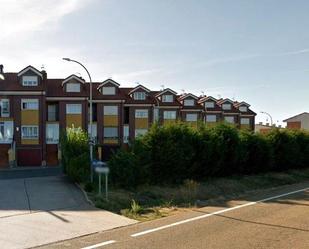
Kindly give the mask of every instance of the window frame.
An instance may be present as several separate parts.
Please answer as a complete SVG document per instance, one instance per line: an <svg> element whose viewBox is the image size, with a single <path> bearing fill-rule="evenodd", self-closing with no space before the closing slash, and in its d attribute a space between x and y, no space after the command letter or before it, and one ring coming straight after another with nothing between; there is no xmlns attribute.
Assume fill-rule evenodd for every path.
<svg viewBox="0 0 309 249"><path fill-rule="evenodd" d="M250 118L246 117L241 117L240 120L240 124L243 125L250 125ZM243 123L243 120L247 120L249 122L247 123Z"/></svg>
<svg viewBox="0 0 309 249"><path fill-rule="evenodd" d="M1 99L0 101L1 111L0 116L3 117L9 117L10 115L10 100L8 99ZM5 105L2 103L7 103L7 110L5 113L4 110L3 105Z"/></svg>
<svg viewBox="0 0 309 249"><path fill-rule="evenodd" d="M240 106L239 109L240 112L247 112L248 111L248 107L246 106ZM246 109L243 109L244 108Z"/></svg>
<svg viewBox="0 0 309 249"><path fill-rule="evenodd" d="M168 110L170 111L164 110L163 113L163 119L166 120L176 120L177 116L177 112L176 111L172 111ZM175 118L171 117L169 116L171 115L167 115L165 114L170 114L173 113L175 114Z"/></svg>
<svg viewBox="0 0 309 249"><path fill-rule="evenodd" d="M216 123L217 121L217 115L213 114L206 114L206 115L205 119L206 123ZM215 119L213 120L209 120L207 119L211 117L215 117Z"/></svg>
<svg viewBox="0 0 309 249"><path fill-rule="evenodd" d="M119 109L118 105L104 105L103 108L103 112L104 116L118 116L119 110ZM108 111L105 109L110 108L114 109L114 111L116 110L116 112L115 112Z"/></svg>
<svg viewBox="0 0 309 249"><path fill-rule="evenodd" d="M114 86L102 86L101 91L102 95L116 95L116 87ZM112 90L113 91L108 91L108 90Z"/></svg>
<svg viewBox="0 0 309 249"><path fill-rule="evenodd" d="M59 142L59 123L47 123L46 126L46 144L58 144ZM48 129L51 127L56 127L57 131L55 133L53 130L53 134L51 138L48 137L49 133Z"/></svg>
<svg viewBox="0 0 309 249"><path fill-rule="evenodd" d="M207 108L212 109L215 107L215 102L213 101L206 101L204 104L204 106L207 110ZM207 106L207 104L211 104L211 106Z"/></svg>
<svg viewBox="0 0 309 249"><path fill-rule="evenodd" d="M22 99L21 102L21 110L39 110L39 99ZM27 108L27 104L32 104L35 103L36 105L35 107ZM24 104L26 104L26 108L24 108Z"/></svg>
<svg viewBox="0 0 309 249"><path fill-rule="evenodd" d="M21 139L30 139L28 140L34 139L38 139L39 137L39 126L37 125L22 125L21 128ZM33 130L33 134L30 134L33 136L25 136L24 131L23 132L24 128L28 128L28 129L32 128ZM37 134L33 135L34 133L36 127L36 133Z"/></svg>
<svg viewBox="0 0 309 249"><path fill-rule="evenodd" d="M103 126L103 137L104 141L106 139L112 139L116 140L117 139L118 141L119 137L119 132L118 127L109 126L105 126L104 128ZM115 132L116 130L117 136L106 136L105 130L107 129L113 129Z"/></svg>
<svg viewBox="0 0 309 249"><path fill-rule="evenodd" d="M189 122L197 122L198 118L198 114L196 113L186 113L186 121ZM192 117L193 114L195 117L192 121L192 119L188 120L188 115L190 115Z"/></svg>
<svg viewBox="0 0 309 249"><path fill-rule="evenodd" d="M184 99L183 104L185 106L195 106L195 100L193 99ZM192 104L185 103L187 102L190 101L191 103Z"/></svg>
<svg viewBox="0 0 309 249"><path fill-rule="evenodd" d="M66 114L82 114L82 104L78 103L67 103L66 106ZM73 109L69 110L69 106L70 107L72 108L73 106L77 107L78 106L80 107L79 110L75 110Z"/></svg>
<svg viewBox="0 0 309 249"><path fill-rule="evenodd" d="M25 75L23 76L22 77L22 86L28 86L32 87L34 86L38 86L38 80L39 82L38 76L30 75ZM28 78L27 80L25 79ZM32 77L32 81L31 79Z"/></svg>
<svg viewBox="0 0 309 249"><path fill-rule="evenodd" d="M224 119L225 122L231 124L235 124L235 117L233 116L225 116ZM227 119L229 118L233 118L233 122L231 122Z"/></svg>
<svg viewBox="0 0 309 249"><path fill-rule="evenodd" d="M133 99L136 100L146 100L146 93L141 91L136 91L138 92L134 92L133 95Z"/></svg>
<svg viewBox="0 0 309 249"><path fill-rule="evenodd" d="M174 95L170 94L163 94L162 97L162 102L166 103L170 103L174 102ZM169 99L166 97L171 97L171 99Z"/></svg>
<svg viewBox="0 0 309 249"><path fill-rule="evenodd" d="M66 83L66 92L75 93L81 92L81 84L79 83ZM79 88L74 88L77 87Z"/></svg>
<svg viewBox="0 0 309 249"><path fill-rule="evenodd" d="M222 110L231 110L232 108L232 104L230 103L223 103L222 106ZM229 108L227 108L225 107L229 106Z"/></svg>
<svg viewBox="0 0 309 249"><path fill-rule="evenodd" d="M149 113L148 109L136 109L135 112L135 118L148 118L149 114ZM139 114L144 113L141 115Z"/></svg>

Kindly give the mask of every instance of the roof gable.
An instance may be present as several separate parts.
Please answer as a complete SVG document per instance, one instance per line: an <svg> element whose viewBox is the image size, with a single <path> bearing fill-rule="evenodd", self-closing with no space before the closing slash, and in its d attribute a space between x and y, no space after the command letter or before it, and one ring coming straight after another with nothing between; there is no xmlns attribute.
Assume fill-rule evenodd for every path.
<svg viewBox="0 0 309 249"><path fill-rule="evenodd" d="M220 99L219 104L223 104L227 102L232 103L230 104L234 104L234 101L231 100L227 98L222 100L221 101Z"/></svg>
<svg viewBox="0 0 309 249"><path fill-rule="evenodd" d="M199 103L207 102L205 101L211 100L215 102L219 101L215 98L211 96L207 96L202 98L199 100Z"/></svg>
<svg viewBox="0 0 309 249"><path fill-rule="evenodd" d="M115 81L111 79L108 79L104 81L96 88L99 89L103 87L103 86L109 83L115 85L117 87L119 87L121 85Z"/></svg>
<svg viewBox="0 0 309 249"><path fill-rule="evenodd" d="M305 116L309 117L309 113L308 112L305 112L301 113L297 115L291 117L287 119L283 120L283 122L286 122L291 121L295 119L300 118L303 116Z"/></svg>
<svg viewBox="0 0 309 249"><path fill-rule="evenodd" d="M158 97L162 95L163 95L168 92L174 94L172 95L177 95L177 93L171 89L169 88L167 88L165 89L157 94L156 93L156 97Z"/></svg>
<svg viewBox="0 0 309 249"><path fill-rule="evenodd" d="M149 89L141 85L139 85L134 88L128 93L129 95L135 92L139 89L143 89L145 91L149 93L151 91Z"/></svg>
<svg viewBox="0 0 309 249"><path fill-rule="evenodd" d="M32 66L30 65L28 66L22 70L17 74L18 77L21 76L28 71L30 71L34 72L34 73L42 78L42 73L38 70Z"/></svg>
<svg viewBox="0 0 309 249"><path fill-rule="evenodd" d="M198 97L197 96L190 93L186 93L188 94L185 94L179 97L179 100L183 100L189 97L194 98L196 100L198 100Z"/></svg>
<svg viewBox="0 0 309 249"><path fill-rule="evenodd" d="M250 107L250 104L247 103L243 101L241 102L236 104L237 107L244 106Z"/></svg>
<svg viewBox="0 0 309 249"><path fill-rule="evenodd" d="M69 76L63 80L61 85L63 86L64 84L73 79L79 82L84 84L85 82L83 79L73 74Z"/></svg>

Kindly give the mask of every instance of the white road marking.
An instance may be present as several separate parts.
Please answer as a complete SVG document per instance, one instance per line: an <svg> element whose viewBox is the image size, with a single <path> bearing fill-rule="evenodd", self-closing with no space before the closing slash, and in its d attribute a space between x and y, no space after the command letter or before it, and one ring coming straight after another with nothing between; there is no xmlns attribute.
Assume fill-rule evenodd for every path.
<svg viewBox="0 0 309 249"><path fill-rule="evenodd" d="M309 190L309 188L306 188L302 189L286 193L267 198L254 202L248 202L248 203L229 208L221 210L211 213L184 220L167 225L147 230L137 233L131 235L131 237L136 237L155 232L161 230L179 225L198 220L202 219L219 214L231 211L237 209L245 207L250 206L263 202L279 198L285 196L291 195L296 193L303 192L307 190Z"/></svg>
<svg viewBox="0 0 309 249"><path fill-rule="evenodd" d="M108 241L107 241L100 243L90 246L81 248L82 249L92 249L100 247L111 244L117 242L114 240L110 240Z"/></svg>

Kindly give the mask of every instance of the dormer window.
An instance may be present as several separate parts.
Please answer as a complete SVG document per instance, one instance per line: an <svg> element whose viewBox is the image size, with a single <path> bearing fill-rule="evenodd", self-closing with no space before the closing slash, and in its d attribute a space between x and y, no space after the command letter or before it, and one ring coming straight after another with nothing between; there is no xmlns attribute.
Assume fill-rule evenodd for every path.
<svg viewBox="0 0 309 249"><path fill-rule="evenodd" d="M205 102L204 106L205 104L205 108L214 108L215 107L215 103L212 101L209 101Z"/></svg>
<svg viewBox="0 0 309 249"><path fill-rule="evenodd" d="M22 79L22 85L25 86L38 86L38 77L36 76L23 76Z"/></svg>
<svg viewBox="0 0 309 249"><path fill-rule="evenodd" d="M80 83L67 83L66 86L66 92L80 92Z"/></svg>
<svg viewBox="0 0 309 249"><path fill-rule="evenodd" d="M248 109L247 106L240 106L239 109L240 112L247 112Z"/></svg>
<svg viewBox="0 0 309 249"><path fill-rule="evenodd" d="M133 96L134 100L145 100L146 98L146 93L144 92L134 92Z"/></svg>
<svg viewBox="0 0 309 249"><path fill-rule="evenodd" d="M225 110L231 110L231 104L227 103L223 104L222 105L222 109Z"/></svg>
<svg viewBox="0 0 309 249"><path fill-rule="evenodd" d="M101 92L102 90L102 94L105 95L114 95L116 94L116 90L115 87L106 87L108 86L104 87L103 85Z"/></svg>
<svg viewBox="0 0 309 249"><path fill-rule="evenodd" d="M185 99L184 102L184 106L194 106L195 104L195 103L194 99Z"/></svg>
<svg viewBox="0 0 309 249"><path fill-rule="evenodd" d="M173 102L173 95L162 95L162 102Z"/></svg>

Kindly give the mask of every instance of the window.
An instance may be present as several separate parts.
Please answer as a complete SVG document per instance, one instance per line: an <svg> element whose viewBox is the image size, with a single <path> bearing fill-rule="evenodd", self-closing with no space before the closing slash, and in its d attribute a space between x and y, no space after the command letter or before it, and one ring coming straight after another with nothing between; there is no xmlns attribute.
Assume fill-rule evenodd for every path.
<svg viewBox="0 0 309 249"><path fill-rule="evenodd" d="M248 118L241 118L240 123L240 124L245 125L249 125L250 123L250 119Z"/></svg>
<svg viewBox="0 0 309 249"><path fill-rule="evenodd" d="M225 122L230 123L234 123L235 121L233 116L227 116L224 118Z"/></svg>
<svg viewBox="0 0 309 249"><path fill-rule="evenodd" d="M118 106L104 106L104 115L118 115Z"/></svg>
<svg viewBox="0 0 309 249"><path fill-rule="evenodd" d="M38 77L36 76L23 76L22 79L22 85L25 86L37 86L38 84Z"/></svg>
<svg viewBox="0 0 309 249"><path fill-rule="evenodd" d="M134 94L133 95L135 100L145 100L146 99L146 95L145 92L134 92Z"/></svg>
<svg viewBox="0 0 309 249"><path fill-rule="evenodd" d="M22 139L37 139L38 137L38 126L22 126Z"/></svg>
<svg viewBox="0 0 309 249"><path fill-rule="evenodd" d="M148 130L149 129L135 129L135 137L142 136L146 134Z"/></svg>
<svg viewBox="0 0 309 249"><path fill-rule="evenodd" d="M164 119L176 119L176 111L164 111Z"/></svg>
<svg viewBox="0 0 309 249"><path fill-rule="evenodd" d="M67 83L66 86L66 92L80 92L80 83Z"/></svg>
<svg viewBox="0 0 309 249"><path fill-rule="evenodd" d="M173 95L162 95L162 102L173 102Z"/></svg>
<svg viewBox="0 0 309 249"><path fill-rule="evenodd" d="M1 117L9 117L10 110L9 103L9 99L2 99L0 103L1 115Z"/></svg>
<svg viewBox="0 0 309 249"><path fill-rule="evenodd" d="M118 139L118 127L104 127L104 139Z"/></svg>
<svg viewBox="0 0 309 249"><path fill-rule="evenodd" d="M22 99L21 104L22 104L22 108L20 109L25 110L38 110L38 99Z"/></svg>
<svg viewBox="0 0 309 249"><path fill-rule="evenodd" d="M94 123L92 125L92 138L95 139L97 138L97 125L98 124ZM88 133L90 137L90 130L91 132L90 128L90 124L88 124Z"/></svg>
<svg viewBox="0 0 309 249"><path fill-rule="evenodd" d="M128 143L129 139L129 127L130 126L127 125L123 126L123 141L124 143Z"/></svg>
<svg viewBox="0 0 309 249"><path fill-rule="evenodd" d="M186 121L193 121L191 122L197 121L198 116L195 112L195 114L188 114L190 113L186 114Z"/></svg>
<svg viewBox="0 0 309 249"><path fill-rule="evenodd" d="M46 143L49 144L57 144L59 141L59 124L47 124L46 127Z"/></svg>
<svg viewBox="0 0 309 249"><path fill-rule="evenodd" d="M11 143L13 138L13 121L3 121L5 122L0 122L0 143Z"/></svg>
<svg viewBox="0 0 309 249"><path fill-rule="evenodd" d="M82 105L80 104L66 104L66 114L81 114L82 112Z"/></svg>
<svg viewBox="0 0 309 249"><path fill-rule="evenodd" d="M148 110L135 110L135 118L148 118Z"/></svg>
<svg viewBox="0 0 309 249"><path fill-rule="evenodd" d="M195 103L194 99L185 99L184 102L184 106L194 106Z"/></svg>
<svg viewBox="0 0 309 249"><path fill-rule="evenodd" d="M50 121L56 121L58 120L57 115L57 105L55 104L53 105L48 105L48 115L47 120Z"/></svg>
<svg viewBox="0 0 309 249"><path fill-rule="evenodd" d="M105 95L115 95L116 92L115 87L102 87L102 94Z"/></svg>
<svg viewBox="0 0 309 249"><path fill-rule="evenodd" d="M215 103L212 101L209 101L205 102L204 106L205 104L205 108L214 108L215 107Z"/></svg>
<svg viewBox="0 0 309 249"><path fill-rule="evenodd" d="M231 110L231 104L222 104L222 109L225 110Z"/></svg>
<svg viewBox="0 0 309 249"><path fill-rule="evenodd" d="M248 108L245 106L240 106L239 108L240 112L247 112Z"/></svg>
<svg viewBox="0 0 309 249"><path fill-rule="evenodd" d="M206 115L206 122L216 122L217 120L217 116L215 115Z"/></svg>

